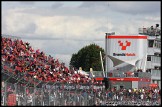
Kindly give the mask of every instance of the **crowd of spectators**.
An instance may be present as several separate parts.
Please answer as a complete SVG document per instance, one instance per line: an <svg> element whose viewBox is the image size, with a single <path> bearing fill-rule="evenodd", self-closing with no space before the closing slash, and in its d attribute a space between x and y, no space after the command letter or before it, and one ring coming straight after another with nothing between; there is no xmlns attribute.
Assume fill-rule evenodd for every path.
<svg viewBox="0 0 162 107"><path fill-rule="evenodd" d="M28 87L27 90L22 86L19 85L17 88L17 92L13 84L9 84L7 88L7 95L11 94L16 92L16 105L63 105L97 105L95 106L117 105L161 105L161 89L157 88L153 88L147 89L149 88L145 88L135 89L137 88L128 89L122 88L118 90L115 88L104 90L104 88L100 88L96 89L97 88L92 87L88 89L78 90L64 90L63 88L55 90L55 89L42 88L38 89L37 88L35 92L33 87ZM4 95L2 95L2 99L1 100L3 99ZM26 94L25 92L26 90ZM34 102L35 100L35 104Z"/></svg>
<svg viewBox="0 0 162 107"><path fill-rule="evenodd" d="M107 92L103 91L99 91L98 94L99 92L98 97L98 101L97 99L95 105L123 105L121 104L126 105L161 105L161 89L157 88L149 88L151 89L146 88L142 88L138 89L134 88L126 89L121 89L117 90L114 88L113 88L110 90L105 91Z"/></svg>
<svg viewBox="0 0 162 107"><path fill-rule="evenodd" d="M67 68L64 63L61 63L57 60L59 59L55 59L50 55L47 56L42 50L41 52L38 48L35 52L34 50L30 45L30 43L26 42L24 42L20 39L14 39L2 37L2 41L1 43L2 49L1 47L2 58L2 62L1 60L4 69L10 71L8 72L12 72L20 77L24 76L21 74L26 74L24 75L25 80L29 81L27 80L37 79L41 81L48 82L57 82L66 83L64 82L71 83L92 83L97 84L98 82L93 79L89 78L89 76L87 76L78 72L77 69L72 68L70 69ZM30 81L33 82L35 81Z"/></svg>

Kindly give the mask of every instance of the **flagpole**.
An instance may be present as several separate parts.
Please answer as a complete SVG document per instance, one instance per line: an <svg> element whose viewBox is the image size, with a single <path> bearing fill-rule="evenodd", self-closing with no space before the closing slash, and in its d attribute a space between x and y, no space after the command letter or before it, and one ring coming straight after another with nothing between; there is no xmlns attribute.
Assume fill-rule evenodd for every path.
<svg viewBox="0 0 162 107"><path fill-rule="evenodd" d="M103 74L105 78L104 68L103 65L102 55L100 50L100 56L102 68Z"/></svg>

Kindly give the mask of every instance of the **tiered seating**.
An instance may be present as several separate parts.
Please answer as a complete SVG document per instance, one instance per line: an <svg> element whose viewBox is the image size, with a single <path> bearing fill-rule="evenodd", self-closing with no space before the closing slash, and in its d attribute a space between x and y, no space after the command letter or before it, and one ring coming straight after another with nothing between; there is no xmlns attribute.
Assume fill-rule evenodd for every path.
<svg viewBox="0 0 162 107"><path fill-rule="evenodd" d="M46 82L50 82L48 81L55 82L59 82L66 83L64 82L73 83L92 83L96 84L98 83L94 81L94 79L89 78L89 77L79 73L75 69L71 70L70 70L66 67L64 63L61 63L57 60L59 59L55 59L51 56L49 55L48 57L43 51L41 52L38 48L35 52L34 49L29 45L31 44L27 42L23 42L22 40L17 39L13 40L10 38L8 38L2 37L2 43L1 41L2 50L1 48L2 58L2 63L4 68L11 72L15 73L15 75L17 75L21 73L26 73L25 77L23 77L27 80L31 80L33 78Z"/></svg>

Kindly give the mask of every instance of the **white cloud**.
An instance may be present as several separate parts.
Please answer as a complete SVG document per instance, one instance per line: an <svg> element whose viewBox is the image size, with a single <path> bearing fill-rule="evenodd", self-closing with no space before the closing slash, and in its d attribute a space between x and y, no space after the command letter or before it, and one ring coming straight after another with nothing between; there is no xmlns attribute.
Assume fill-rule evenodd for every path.
<svg viewBox="0 0 162 107"><path fill-rule="evenodd" d="M145 2L143 1L139 2L135 1L131 1L127 2L110 2L110 5L111 9L112 9L119 12L126 13L134 15L137 14L142 14L140 15L145 14L156 14L158 13L159 15L160 11L160 1L154 1L156 2L150 1Z"/></svg>
<svg viewBox="0 0 162 107"><path fill-rule="evenodd" d="M31 45L34 50L40 49L40 51L44 51L44 44L48 43L45 41L36 40L22 39L25 43L26 42L30 43L30 47Z"/></svg>
<svg viewBox="0 0 162 107"><path fill-rule="evenodd" d="M160 16L154 17L156 16L152 17L154 16L149 16L144 18L147 20L152 21L160 21Z"/></svg>
<svg viewBox="0 0 162 107"><path fill-rule="evenodd" d="M83 17L75 16L71 16L69 20L69 16L40 16L32 14L18 12L19 9L15 9L13 10L9 10L8 13L5 18L4 18L2 23L5 23L7 27L6 32L10 32L12 34L19 34L40 36L42 35L50 37L58 37L62 36L64 38L76 38L80 39L84 38L90 38L95 35L96 35L96 31L95 30L102 27L107 26L105 25L104 24L104 18L97 19L88 19ZM99 31L97 31L98 35L102 33ZM113 24L110 24L110 29L112 25ZM23 8L22 10L24 10ZM2 32L4 32L3 30Z"/></svg>
<svg viewBox="0 0 162 107"><path fill-rule="evenodd" d="M4 33L17 34L31 34L35 32L36 26L34 22L33 21L34 17L35 19L38 17L36 16L33 17L33 16L23 13L21 13L17 12L18 8L14 8L16 9L11 9L7 11L4 12L7 12L2 14L6 14L5 15L2 20L2 24L6 25L3 27L6 27L5 31L6 30L5 33L3 30L2 28L2 32L4 32Z"/></svg>
<svg viewBox="0 0 162 107"><path fill-rule="evenodd" d="M63 6L63 3L61 2L58 2L54 3L51 7L54 9L58 8Z"/></svg>
<svg viewBox="0 0 162 107"><path fill-rule="evenodd" d="M22 1L18 3L21 3L19 4L28 5L34 5L36 3L32 1Z"/></svg>
<svg viewBox="0 0 162 107"><path fill-rule="evenodd" d="M71 55L57 54L56 53L53 57L56 59L58 59L61 64L61 62L65 63L65 66L69 67L69 62L71 58Z"/></svg>

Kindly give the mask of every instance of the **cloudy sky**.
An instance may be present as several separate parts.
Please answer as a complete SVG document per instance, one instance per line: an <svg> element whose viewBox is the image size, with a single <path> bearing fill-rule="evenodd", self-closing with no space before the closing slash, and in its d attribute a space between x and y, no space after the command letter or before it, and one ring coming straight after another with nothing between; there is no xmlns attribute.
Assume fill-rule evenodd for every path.
<svg viewBox="0 0 162 107"><path fill-rule="evenodd" d="M161 16L160 18L161 5L160 1L138 2L126 1L128 2L117 2L107 1L98 2L100 1L90 2L83 2L79 1L73 2L75 1L61 2L57 1L43 2L13 2L3 1L1 11L2 11L1 26L2 34L13 35L22 38L23 41L28 41L32 45L34 49L39 49L44 52L48 55L52 55L54 58L58 58L61 62L65 62L68 67L70 61L72 53L77 53L79 49L83 47L92 43L98 44L100 46L104 49L105 45L104 37L106 32L115 32L115 34L119 34L123 35L125 34L129 35L133 34L138 34L138 28L145 27L155 26L155 24L160 24Z"/></svg>

